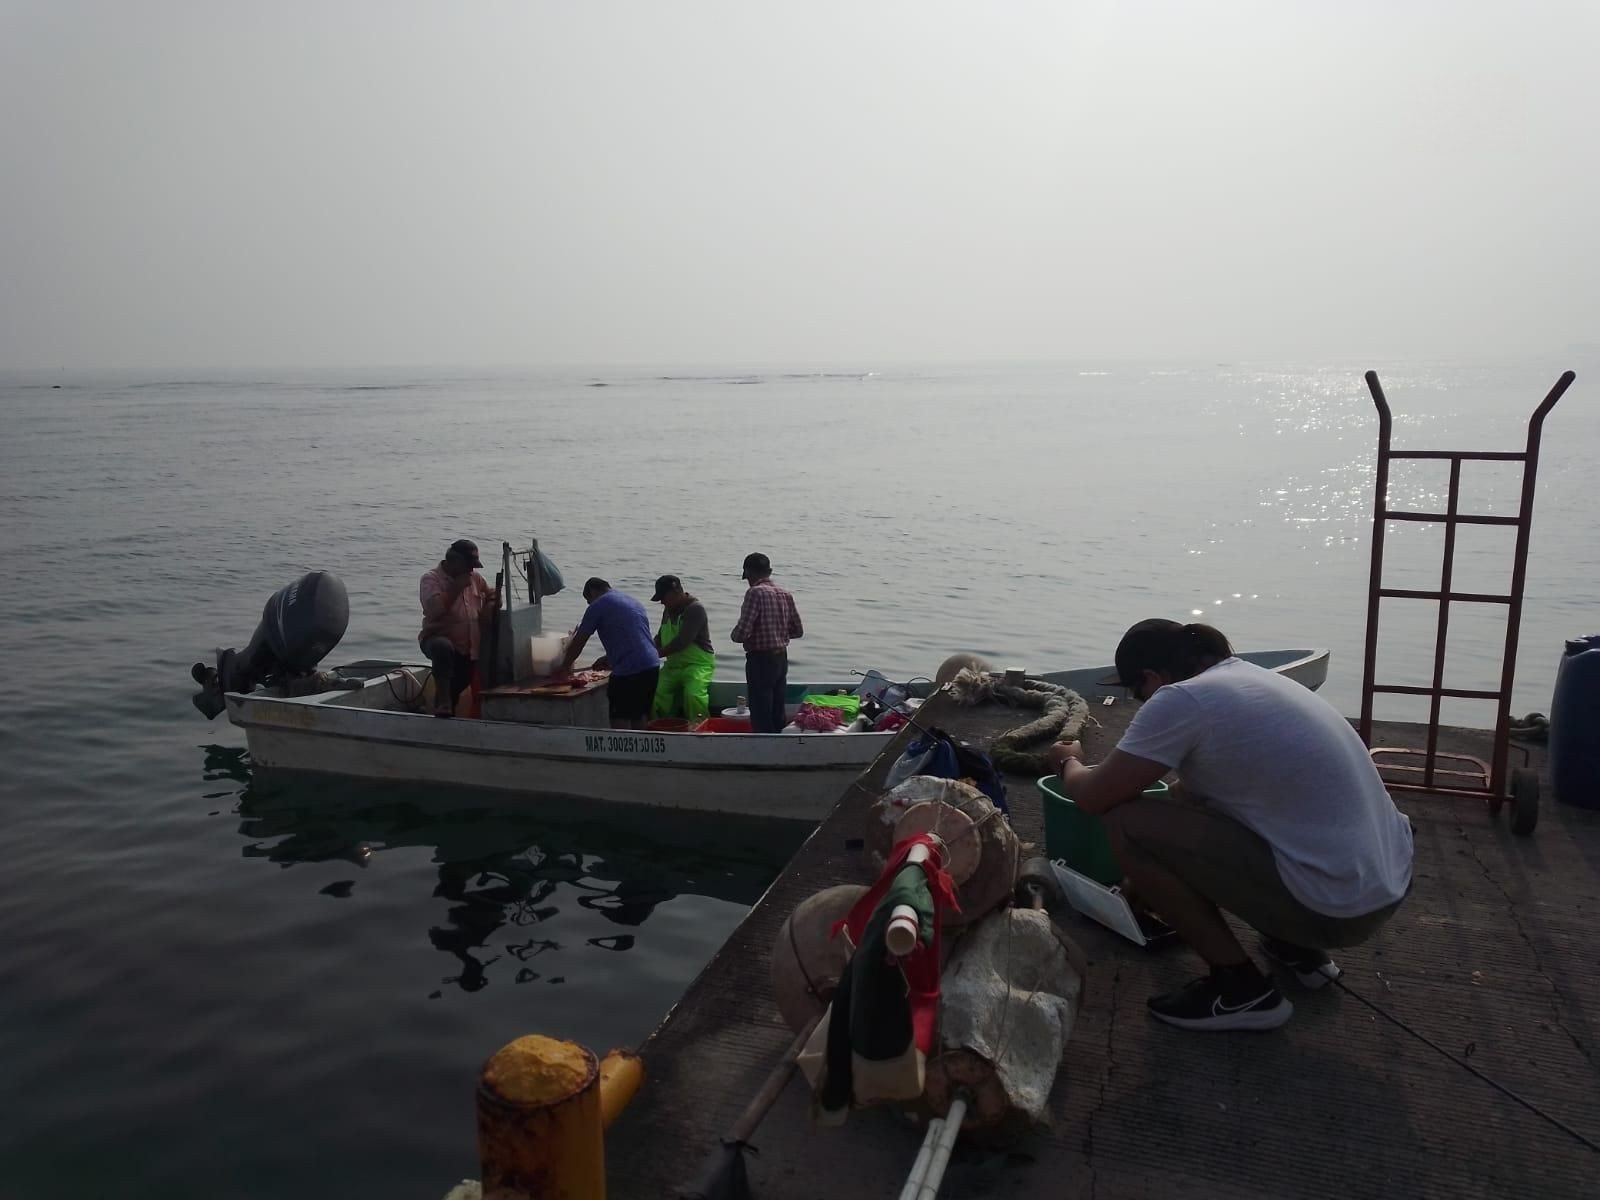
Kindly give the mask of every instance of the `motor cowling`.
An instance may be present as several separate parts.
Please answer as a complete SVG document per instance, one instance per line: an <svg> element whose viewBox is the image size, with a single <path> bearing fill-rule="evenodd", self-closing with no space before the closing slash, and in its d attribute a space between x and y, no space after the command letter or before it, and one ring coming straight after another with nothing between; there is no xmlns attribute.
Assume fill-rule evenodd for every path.
<svg viewBox="0 0 1600 1200"><path fill-rule="evenodd" d="M265 604L261 620L244 650L218 650L215 668L196 662L190 673L202 690L192 698L196 708L212 720L225 709L224 693L250 691L260 684L271 684L289 677L308 674L337 646L347 628L349 611L346 587L338 577L326 572L311 572L274 593Z"/></svg>

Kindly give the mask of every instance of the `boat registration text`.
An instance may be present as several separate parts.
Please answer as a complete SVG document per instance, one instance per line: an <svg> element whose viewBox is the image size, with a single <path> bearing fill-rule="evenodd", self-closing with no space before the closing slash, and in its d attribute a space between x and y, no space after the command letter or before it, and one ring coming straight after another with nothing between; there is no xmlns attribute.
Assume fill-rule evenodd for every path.
<svg viewBox="0 0 1600 1200"><path fill-rule="evenodd" d="M646 755L666 754L667 740L662 735L585 735L585 750L590 753Z"/></svg>

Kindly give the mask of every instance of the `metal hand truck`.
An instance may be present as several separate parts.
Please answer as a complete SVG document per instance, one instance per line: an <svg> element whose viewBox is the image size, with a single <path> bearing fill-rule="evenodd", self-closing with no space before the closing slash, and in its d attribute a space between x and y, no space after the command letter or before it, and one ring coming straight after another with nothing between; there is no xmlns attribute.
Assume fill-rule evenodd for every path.
<svg viewBox="0 0 1600 1200"><path fill-rule="evenodd" d="M1513 833L1531 835L1538 820L1539 780L1537 772L1524 767L1507 774L1512 693L1534 501L1536 470L1543 421L1575 379L1573 371L1565 372L1528 420L1526 448L1520 451L1478 452L1427 450L1394 451L1391 446L1392 424L1390 409L1375 371L1364 375L1379 416L1375 508L1359 733L1381 771L1405 777L1401 782L1385 778L1390 790L1485 800L1492 817L1509 802ZM1438 611L1432 682L1428 687L1375 683L1380 601L1386 597L1437 601ZM1497 691L1448 688L1443 684L1450 605L1454 603L1507 605L1507 626L1500 685ZM1452 587L1456 532L1459 524L1510 525L1517 529L1510 593L1504 595L1460 592ZM1386 523L1393 520L1444 524L1443 562L1438 590L1387 589L1381 582ZM1459 512L1460 467L1464 461L1503 461L1523 463L1520 508L1514 517ZM1441 703L1444 697L1496 701L1491 761L1438 751ZM1450 470L1446 512L1393 511L1388 504L1389 465L1392 459L1449 460ZM1374 696L1377 692L1431 697L1425 750L1371 746ZM1421 758L1420 767L1403 760Z"/></svg>

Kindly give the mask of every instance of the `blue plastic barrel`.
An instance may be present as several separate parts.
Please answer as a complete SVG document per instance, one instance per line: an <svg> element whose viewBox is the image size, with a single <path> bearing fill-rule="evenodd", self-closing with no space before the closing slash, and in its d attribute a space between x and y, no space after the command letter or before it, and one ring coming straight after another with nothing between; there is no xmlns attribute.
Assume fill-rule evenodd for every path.
<svg viewBox="0 0 1600 1200"><path fill-rule="evenodd" d="M1558 670L1550 714L1549 765L1554 794L1561 803L1600 810L1600 634L1568 641Z"/></svg>

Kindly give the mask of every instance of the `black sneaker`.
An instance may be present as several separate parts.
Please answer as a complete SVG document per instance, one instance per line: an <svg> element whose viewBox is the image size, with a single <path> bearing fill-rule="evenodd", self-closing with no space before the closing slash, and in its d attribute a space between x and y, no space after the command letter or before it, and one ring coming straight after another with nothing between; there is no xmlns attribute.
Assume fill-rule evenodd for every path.
<svg viewBox="0 0 1600 1200"><path fill-rule="evenodd" d="M1271 1030L1283 1025L1292 1015L1294 1008L1268 979L1262 978L1258 988L1251 988L1244 995L1227 997L1213 975L1195 980L1177 991L1152 998L1147 1003L1155 1019L1182 1028L1196 1030Z"/></svg>
<svg viewBox="0 0 1600 1200"><path fill-rule="evenodd" d="M1263 954L1270 960L1292 971L1301 985L1312 990L1319 989L1342 977L1342 970L1325 951L1263 936L1261 946Z"/></svg>

